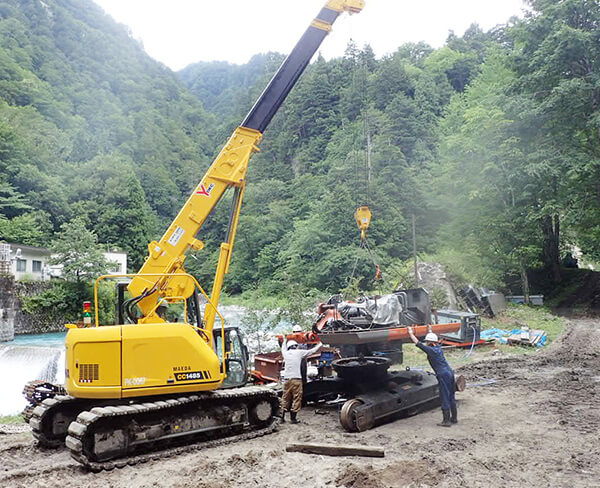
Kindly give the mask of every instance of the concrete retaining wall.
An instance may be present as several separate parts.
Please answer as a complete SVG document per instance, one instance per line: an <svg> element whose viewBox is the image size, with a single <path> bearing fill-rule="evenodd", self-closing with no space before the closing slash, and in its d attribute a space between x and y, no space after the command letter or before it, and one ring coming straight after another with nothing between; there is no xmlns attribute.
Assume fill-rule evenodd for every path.
<svg viewBox="0 0 600 488"><path fill-rule="evenodd" d="M0 276L0 342L14 340L14 335L25 334L37 334L64 330L64 325L67 321L61 312L52 311L42 314L29 314L22 309L21 298L40 294L53 285L49 282L43 282L39 281L29 282L14 281L13 276Z"/></svg>
<svg viewBox="0 0 600 488"><path fill-rule="evenodd" d="M17 310L17 303L18 301L14 284L14 279L12 276L0 275L0 342L10 341L14 339L14 329L15 317Z"/></svg>

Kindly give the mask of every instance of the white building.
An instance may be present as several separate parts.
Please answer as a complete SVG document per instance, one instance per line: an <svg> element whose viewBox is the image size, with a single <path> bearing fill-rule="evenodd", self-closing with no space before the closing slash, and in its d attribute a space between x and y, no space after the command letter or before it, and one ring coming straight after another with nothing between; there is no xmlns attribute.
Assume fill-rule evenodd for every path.
<svg viewBox="0 0 600 488"><path fill-rule="evenodd" d="M123 251L114 250L112 251L104 252L105 259L110 262L116 263L109 269L109 274L127 274L127 253Z"/></svg>
<svg viewBox="0 0 600 488"><path fill-rule="evenodd" d="M51 251L46 248L36 247L12 243L0 243L0 273L8 273L13 275L16 280L48 280L54 277L60 277L62 274L62 265L50 265L49 261L53 256ZM114 250L109 252L103 252L107 261L116 263L109 272L109 274L122 274L127 273L127 252Z"/></svg>

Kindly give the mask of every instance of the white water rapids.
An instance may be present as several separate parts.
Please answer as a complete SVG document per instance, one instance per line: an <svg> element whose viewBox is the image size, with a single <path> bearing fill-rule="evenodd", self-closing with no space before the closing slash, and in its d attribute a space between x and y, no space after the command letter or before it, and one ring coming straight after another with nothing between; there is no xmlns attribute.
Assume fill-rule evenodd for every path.
<svg viewBox="0 0 600 488"><path fill-rule="evenodd" d="M23 387L29 381L38 379L60 384L64 383L64 346L56 347L42 347L19 345L8 344L0 345L0 376L1 380L0 409L0 415L18 414L28 404L22 394Z"/></svg>

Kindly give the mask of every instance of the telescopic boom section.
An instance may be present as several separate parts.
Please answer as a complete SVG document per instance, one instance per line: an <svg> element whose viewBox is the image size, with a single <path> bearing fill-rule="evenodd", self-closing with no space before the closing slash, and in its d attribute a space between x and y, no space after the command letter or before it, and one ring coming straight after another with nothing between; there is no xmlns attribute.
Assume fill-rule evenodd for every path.
<svg viewBox="0 0 600 488"><path fill-rule="evenodd" d="M321 11L281 66L253 107L250 111L241 125L244 127L254 129L260 132L264 132L273 117L303 72L320 45L331 29L331 26L342 12L347 11L352 13L359 12L364 6L364 1L329 1Z"/></svg>
<svg viewBox="0 0 600 488"><path fill-rule="evenodd" d="M283 63L242 123L233 133L194 191L160 240L149 243L149 254L143 266L127 287L133 297L138 297L137 304L142 314L139 323L162 322L161 318L154 312L158 299L172 297L189 297L193 292L194 286L190 279L183 275L184 271L185 252L191 248L197 250L202 249L204 245L196 236L207 218L228 188L233 187L235 191L227 236L221 245L220 254L210 299L214 307L218 304L225 275L228 271L243 198L248 163L253 153L259 151L258 146L263 133L330 30L333 23L342 12L359 13L364 7L364 0L329 0ZM207 306L204 318L204 326L210 332L213 328L216 311L213 307Z"/></svg>

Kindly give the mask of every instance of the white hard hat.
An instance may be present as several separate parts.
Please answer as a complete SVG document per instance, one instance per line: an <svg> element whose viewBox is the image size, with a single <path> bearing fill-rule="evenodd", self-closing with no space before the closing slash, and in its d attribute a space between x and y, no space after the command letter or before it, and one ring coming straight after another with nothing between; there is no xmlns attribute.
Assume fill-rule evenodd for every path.
<svg viewBox="0 0 600 488"><path fill-rule="evenodd" d="M298 325L294 325L292 329L292 332L295 333L302 332L302 327Z"/></svg>
<svg viewBox="0 0 600 488"><path fill-rule="evenodd" d="M291 340L287 341L287 349L289 349L295 346L298 346L298 343L294 340Z"/></svg>
<svg viewBox="0 0 600 488"><path fill-rule="evenodd" d="M438 337L435 333L429 332L425 337L425 341L430 342L438 342Z"/></svg>

